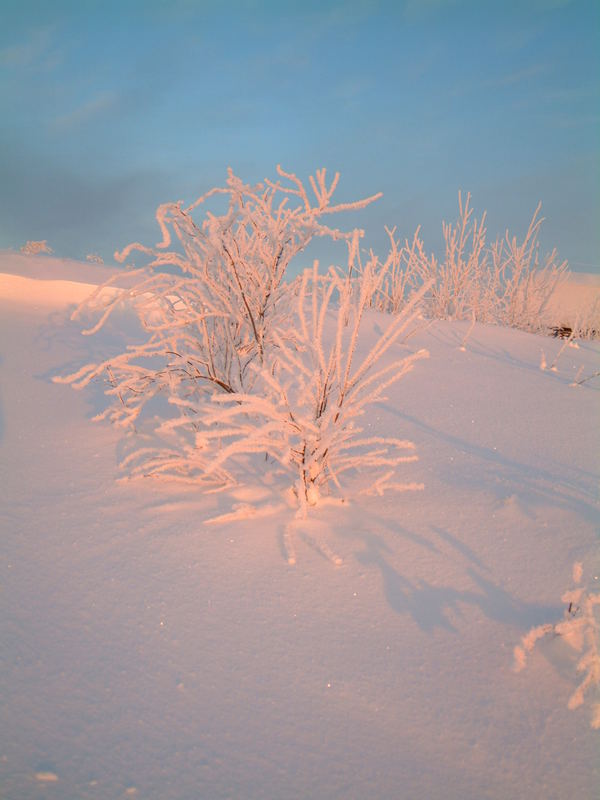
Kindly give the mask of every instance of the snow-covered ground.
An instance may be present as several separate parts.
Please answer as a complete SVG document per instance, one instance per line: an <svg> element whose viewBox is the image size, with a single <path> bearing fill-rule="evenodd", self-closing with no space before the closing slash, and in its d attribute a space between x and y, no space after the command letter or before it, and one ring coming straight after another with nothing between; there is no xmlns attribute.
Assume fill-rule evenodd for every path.
<svg viewBox="0 0 600 800"><path fill-rule="evenodd" d="M540 642L522 672L513 672L513 648L530 626L561 620L574 561L581 561L589 584L600 584L598 478L600 454L600 377L573 388L572 381L600 370L600 346L596 341L565 348L551 371L561 341L506 329L477 325L461 349L468 324L435 322L410 340L411 348L426 347L431 355L389 391L389 398L368 416L371 431L414 440L421 461L406 466L406 480L425 482L424 492L351 497L343 504L318 507L291 528L297 563L287 564L284 532L294 517L276 476L246 473L240 486L229 493L202 495L193 487L147 480L119 483L117 465L126 443L116 429L89 420L103 406L102 386L76 392L51 380L123 345L136 329L125 311L94 337L81 337L79 324L69 321L69 310L109 268L4 253L0 259L0 545L2 555L0 793L2 800L147 798L151 800L287 798L441 800L596 798L600 779L598 732L591 729L589 704L570 712L566 701L578 684L577 655L557 636ZM243 503L240 519L206 525L207 520L230 512ZM372 313L367 321L366 338L384 325L386 318ZM543 349L548 370L539 369Z"/></svg>
<svg viewBox="0 0 600 800"><path fill-rule="evenodd" d="M600 316L600 275L595 273L581 273L573 272L568 274L568 279L561 284L550 300L549 307L555 318L556 326L572 326L576 324L578 319L581 323L587 314L594 313L594 318L596 322Z"/></svg>

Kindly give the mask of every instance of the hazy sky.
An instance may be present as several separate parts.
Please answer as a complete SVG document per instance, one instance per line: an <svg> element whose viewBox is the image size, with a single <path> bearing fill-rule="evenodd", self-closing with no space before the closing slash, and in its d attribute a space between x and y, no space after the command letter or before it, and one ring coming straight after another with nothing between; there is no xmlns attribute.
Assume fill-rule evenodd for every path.
<svg viewBox="0 0 600 800"><path fill-rule="evenodd" d="M367 243L383 249L385 223L407 236L420 224L427 244L438 246L442 219L455 218L458 190L471 191L476 210L488 209L488 231L494 236L508 228L522 233L539 199L543 202L545 248L556 246L574 269L600 271L600 8L599 0L522 0L518 2L442 0L318 0L222 0L121 1L0 0L0 248L17 248L28 239L46 239L58 255L80 257L95 251L109 261L114 250L135 239L151 244L159 239L153 216L157 204L171 200L190 201L225 178L227 165L248 182L274 175L277 162L304 177L322 165L341 174L339 201L383 191L385 196L358 220L367 230Z"/></svg>

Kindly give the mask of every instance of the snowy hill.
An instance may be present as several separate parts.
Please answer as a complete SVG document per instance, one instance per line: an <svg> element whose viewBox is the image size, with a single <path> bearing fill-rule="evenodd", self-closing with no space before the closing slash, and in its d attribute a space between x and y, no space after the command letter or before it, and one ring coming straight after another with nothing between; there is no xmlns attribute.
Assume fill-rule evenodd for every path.
<svg viewBox="0 0 600 800"><path fill-rule="evenodd" d="M425 483L422 493L359 496L356 483L344 503L318 505L304 522L296 519L276 474L249 471L230 492L202 495L195 487L149 480L119 482L118 462L128 443L114 427L90 422L104 401L100 384L78 393L51 379L128 342L136 327L125 310L95 337L81 337L79 324L69 321L69 308L109 273L107 267L5 253L0 261L0 515L4 609L0 622L4 708L0 748L0 794L5 799L134 797L167 800L190 798L426 798L430 800L594 798L599 784L598 733L590 728L590 704L571 711L566 703L578 684L577 655L558 636L539 643L523 672L513 672L513 649L531 626L561 620L574 562L580 561L592 589L600 583L598 478L600 454L599 377L600 343L582 341L576 348L547 337L489 326L461 324L436 321L418 332L409 344L430 352L369 416L370 432L414 440L421 460L406 466L406 479ZM366 340L387 323L385 316L372 313L366 321ZM287 564L290 545L297 564Z"/></svg>

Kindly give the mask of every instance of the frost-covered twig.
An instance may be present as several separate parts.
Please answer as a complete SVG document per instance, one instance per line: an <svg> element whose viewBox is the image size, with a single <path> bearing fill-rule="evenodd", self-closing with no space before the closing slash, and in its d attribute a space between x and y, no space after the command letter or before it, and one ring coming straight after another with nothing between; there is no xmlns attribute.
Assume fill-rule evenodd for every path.
<svg viewBox="0 0 600 800"><path fill-rule="evenodd" d="M467 341L472 333L476 323L476 316L474 310L472 313L472 319L471 323L462 340L459 349L462 351L466 351L466 345Z"/></svg>
<svg viewBox="0 0 600 800"><path fill-rule="evenodd" d="M575 651L582 654L577 664L577 671L584 674L584 678L568 700L568 709L575 709L583 704L585 693L589 690L600 687L600 626L596 612L600 605L600 591L595 592L581 585L583 570L581 562L575 562L573 569L573 580L577 587L562 594L562 601L568 605L563 620L556 624L548 624L532 628L521 640L521 645L514 648L515 668L519 672L526 664L527 654L532 652L536 642L551 632L560 637ZM591 727L600 729L600 702L592 705L592 714Z"/></svg>
<svg viewBox="0 0 600 800"><path fill-rule="evenodd" d="M558 370L558 362L562 354L568 345L570 345L573 341L574 334L572 330L570 335L563 340L562 344L553 360L552 365L548 368L552 371L557 372Z"/></svg>
<svg viewBox="0 0 600 800"><path fill-rule="evenodd" d="M585 377L581 377L581 373L583 370L583 366L578 373L575 379L570 385L572 387L580 386L593 379L600 376L600 371L596 371Z"/></svg>

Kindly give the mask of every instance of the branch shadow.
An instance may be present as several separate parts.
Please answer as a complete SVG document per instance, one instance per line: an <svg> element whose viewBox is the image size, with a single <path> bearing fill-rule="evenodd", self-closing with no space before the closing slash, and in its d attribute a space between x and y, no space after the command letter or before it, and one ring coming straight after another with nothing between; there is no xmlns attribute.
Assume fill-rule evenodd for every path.
<svg viewBox="0 0 600 800"><path fill-rule="evenodd" d="M64 353L61 361L52 365L48 370L34 375L35 379L48 383L53 383L55 378L75 373L86 364L103 362L123 352L129 344L138 341L143 333L137 316L127 307L115 309L109 317L98 334L86 336L82 332L96 321L97 315L92 314L80 320L71 321L71 311L77 307L74 303L72 306L51 311L47 316L44 323L39 325L34 341L35 346L41 351L51 352L55 347ZM104 411L111 402L111 398L106 396L106 390L110 388L108 377L100 377L93 379L83 391L88 409L87 418L91 419ZM73 390L68 384L57 384L57 391ZM64 351L74 354L72 358L65 359Z"/></svg>
<svg viewBox="0 0 600 800"><path fill-rule="evenodd" d="M489 578L480 574L480 570L490 571L469 548L461 543L457 548L474 566L467 567L466 572L479 590L458 590L451 586L437 586L424 579L411 580L398 572L390 563L386 555L392 551L380 537L371 533L355 533L363 541L364 549L355 555L360 564L377 568L381 576L385 599L394 612L404 615L409 614L423 632L430 633L439 628L452 632L459 633L451 617L465 618L468 607L478 608L488 619L510 625L523 630L555 620L562 614L562 607L524 602L515 598ZM450 534L444 533L443 538L453 539ZM455 540L451 543L456 546Z"/></svg>
<svg viewBox="0 0 600 800"><path fill-rule="evenodd" d="M467 453L485 464L461 475L455 462L441 477L449 484L468 484L496 494L499 500L506 500L508 495L527 496L523 505L540 505L556 507L574 512L595 526L600 527L600 510L595 489L597 477L590 472L567 465L557 465L556 472L516 461L503 455L497 450L478 445L461 438L437 429L413 416L402 412L390 405L385 404L386 411L438 441L451 445L458 452ZM492 469L492 475L486 472L486 467ZM568 471L573 475L569 478L564 474Z"/></svg>
<svg viewBox="0 0 600 800"><path fill-rule="evenodd" d="M490 572L489 568L485 565L473 550L466 544L453 535L448 531L437 526L432 526L432 529L438 537L445 541L458 552L480 570Z"/></svg>

